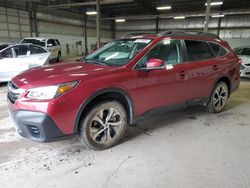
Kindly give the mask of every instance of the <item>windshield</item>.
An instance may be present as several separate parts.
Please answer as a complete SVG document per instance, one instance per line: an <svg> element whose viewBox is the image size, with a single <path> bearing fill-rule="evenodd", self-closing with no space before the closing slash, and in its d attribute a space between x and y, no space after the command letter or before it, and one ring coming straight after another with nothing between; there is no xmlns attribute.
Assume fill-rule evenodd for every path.
<svg viewBox="0 0 250 188"><path fill-rule="evenodd" d="M250 56L250 48L244 48L242 49L238 48L234 50L237 55L245 55Z"/></svg>
<svg viewBox="0 0 250 188"><path fill-rule="evenodd" d="M35 45L39 45L40 46L45 47L45 41L43 41L35 39L25 39L20 43L30 43Z"/></svg>
<svg viewBox="0 0 250 188"><path fill-rule="evenodd" d="M87 56L84 60L87 62L100 64L108 66L119 66L127 64L132 58L148 45L151 41L151 39L121 39L123 40L118 40L107 44L93 53Z"/></svg>

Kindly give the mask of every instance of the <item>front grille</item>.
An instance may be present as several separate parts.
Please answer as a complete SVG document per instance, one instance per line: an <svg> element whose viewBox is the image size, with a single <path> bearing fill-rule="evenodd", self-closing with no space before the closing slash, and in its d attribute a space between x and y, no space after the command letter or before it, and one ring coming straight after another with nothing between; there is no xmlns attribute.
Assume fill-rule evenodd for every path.
<svg viewBox="0 0 250 188"><path fill-rule="evenodd" d="M9 82L8 85L8 91L9 89L7 96L9 100L12 104L14 104L18 98L20 94L18 91L19 89L13 82Z"/></svg>
<svg viewBox="0 0 250 188"><path fill-rule="evenodd" d="M18 93L8 92L8 98L12 104L14 104L18 98L20 94Z"/></svg>
<svg viewBox="0 0 250 188"><path fill-rule="evenodd" d="M250 72L246 72L245 75L250 75Z"/></svg>

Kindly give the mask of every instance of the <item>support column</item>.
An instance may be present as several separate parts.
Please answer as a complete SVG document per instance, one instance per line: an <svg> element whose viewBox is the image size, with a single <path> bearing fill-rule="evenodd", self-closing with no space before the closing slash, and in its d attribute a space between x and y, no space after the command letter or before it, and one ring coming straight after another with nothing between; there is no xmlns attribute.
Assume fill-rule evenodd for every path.
<svg viewBox="0 0 250 188"><path fill-rule="evenodd" d="M23 37L22 36L22 32L20 20L20 15L19 10L17 10L18 14L18 20L19 30L21 41Z"/></svg>
<svg viewBox="0 0 250 188"><path fill-rule="evenodd" d="M206 9L205 17L204 32L207 32L208 30L209 21L210 15L211 1L212 0L207 0L207 4Z"/></svg>
<svg viewBox="0 0 250 188"><path fill-rule="evenodd" d="M32 19L33 21L31 7L30 2L26 2L26 9L28 12L29 19L30 31L30 36L33 37L33 29L34 31L33 27L33 23Z"/></svg>
<svg viewBox="0 0 250 188"><path fill-rule="evenodd" d="M115 32L116 29L115 20L112 20L111 24L112 38L114 41L116 37Z"/></svg>
<svg viewBox="0 0 250 188"><path fill-rule="evenodd" d="M97 44L97 48L101 47L100 46L100 0L96 0L96 9L97 13L96 20L96 32Z"/></svg>
<svg viewBox="0 0 250 188"><path fill-rule="evenodd" d="M159 32L159 17L156 17L156 34L160 33Z"/></svg>
<svg viewBox="0 0 250 188"><path fill-rule="evenodd" d="M5 8L6 21L7 25L8 36L8 40L10 43L10 31L9 24L8 15L7 8Z"/></svg>
<svg viewBox="0 0 250 188"><path fill-rule="evenodd" d="M84 16L84 33L85 47L85 54L88 53L88 47L87 32L87 18L86 9L85 7Z"/></svg>
<svg viewBox="0 0 250 188"><path fill-rule="evenodd" d="M219 18L218 23L218 27L217 34L219 37L220 33L221 25L222 18Z"/></svg>
<svg viewBox="0 0 250 188"><path fill-rule="evenodd" d="M33 14L33 18L34 26L34 30L36 37L39 37L38 27L37 22L37 6L36 2L33 2L33 12L32 10Z"/></svg>

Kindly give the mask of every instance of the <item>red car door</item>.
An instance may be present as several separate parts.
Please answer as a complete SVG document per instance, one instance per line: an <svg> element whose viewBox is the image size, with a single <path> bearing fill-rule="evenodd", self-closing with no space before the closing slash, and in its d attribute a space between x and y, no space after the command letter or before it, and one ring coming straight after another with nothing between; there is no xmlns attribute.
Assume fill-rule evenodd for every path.
<svg viewBox="0 0 250 188"><path fill-rule="evenodd" d="M168 105L173 105L178 103L182 103L186 101L187 83L186 65L182 63L181 44L179 40L171 40L167 39L160 42L139 61L135 69L135 73L137 78L137 88L134 92L135 100L137 104L135 105L137 108L136 110L138 115L146 111L155 108ZM147 71L141 69L145 67L145 63L152 58L164 60L166 64L165 68L157 70L151 70Z"/></svg>
<svg viewBox="0 0 250 188"><path fill-rule="evenodd" d="M207 42L205 41L186 40L185 43L186 47L187 57L188 58L186 63L187 67L188 80L188 84L187 88L188 92L187 99L190 100L194 100L201 99L209 97L212 88L215 80L218 76L218 72L219 72L221 68L220 65L220 59L216 58L214 53L210 47L209 47Z"/></svg>

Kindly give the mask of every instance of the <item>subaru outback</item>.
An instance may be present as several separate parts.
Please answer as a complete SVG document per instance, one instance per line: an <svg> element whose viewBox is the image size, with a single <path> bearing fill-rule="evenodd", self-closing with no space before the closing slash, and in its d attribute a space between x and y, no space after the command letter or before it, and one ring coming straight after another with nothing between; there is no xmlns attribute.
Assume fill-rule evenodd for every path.
<svg viewBox="0 0 250 188"><path fill-rule="evenodd" d="M8 85L8 99L10 115L14 121L18 133L22 136L35 141L46 142L60 139L68 135L79 134L80 141L91 148L99 150L108 148L117 144L122 137L128 125L132 125L135 117L142 115L150 110L163 107L173 107L181 104L185 105L196 104L204 105L211 113L218 113L223 110L231 94L239 87L240 77L240 65L241 61L235 54L227 43L214 34L204 33L191 33L170 31L159 35L148 34L136 36L130 35L107 44L86 57L83 62L52 65L31 69L13 78Z"/></svg>

